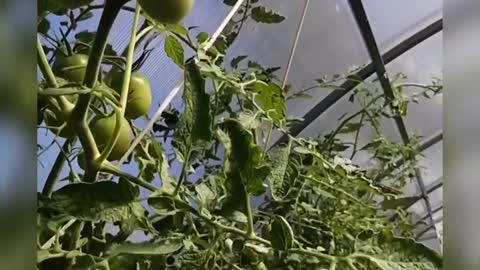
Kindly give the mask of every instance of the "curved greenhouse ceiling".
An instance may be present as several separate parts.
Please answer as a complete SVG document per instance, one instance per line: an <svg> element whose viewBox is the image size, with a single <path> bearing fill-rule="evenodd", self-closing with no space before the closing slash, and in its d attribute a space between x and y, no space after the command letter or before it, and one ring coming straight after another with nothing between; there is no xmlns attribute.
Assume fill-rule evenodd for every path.
<svg viewBox="0 0 480 270"><path fill-rule="evenodd" d="M354 11L347 0L310 1L306 0L286 1L270 1L263 2L286 17L282 23L273 25L246 22L238 40L228 52L228 58L246 54L266 67L286 67L292 54L290 69L286 75L292 91L298 91L313 85L317 79L338 74L345 74L354 68L363 68L372 62L372 46L368 43L357 22L358 10ZM429 84L433 77L442 78L442 34L441 30L442 0L413 0L395 1L369 0L362 3L379 53L384 54L393 48L402 50L398 45L422 32L425 36L391 59L385 60L385 68L390 77L402 72L407 78L403 81L418 84ZM406 196L419 197L408 210L417 216L418 224L416 229L418 238L434 249L441 250L442 215L442 94L418 103L409 104L407 116L400 120L410 135L415 134L421 136L420 148L423 152L419 169L405 189ZM309 92L310 97L290 100L288 104L288 114L302 118L307 114L306 121L296 130L298 135L304 137L315 137L326 134L335 126L342 115L357 111L361 107L349 101L352 89L337 90L317 88ZM140 70L151 80L155 104L160 104L182 78L182 72L165 54L162 49L153 51ZM184 22L185 26L201 26L193 30L193 36L201 32L213 33L223 21L230 10L230 6L218 4L219 0L197 0L193 11ZM132 18L127 12L122 12L115 24L109 41L117 52L127 47ZM390 140L401 143L404 139L399 132L397 120L382 121L383 134ZM379 66L373 65L373 69L360 86L369 89L385 90L375 73ZM99 12L93 12L94 18L79 25L79 30L95 31L99 17ZM368 154L359 154L354 157L354 163L370 166ZM375 134L368 132L360 132L358 142L367 142L374 139ZM163 48L164 37L160 36L149 46ZM53 150L42 162L52 164L56 154ZM413 95L417 88L405 86L402 94ZM47 170L39 167L38 179L46 179ZM39 143L46 143L50 140L39 130ZM284 78L285 68L276 72L280 79ZM60 22L54 16L51 21L52 27ZM280 134L274 134L272 144L280 138ZM353 140L354 135L346 134L345 140ZM157 106L152 106L149 116L155 113ZM193 52L185 49L187 59ZM351 150L346 150L344 155L349 156ZM172 104L179 104L176 99ZM39 187L44 183L38 182Z"/></svg>

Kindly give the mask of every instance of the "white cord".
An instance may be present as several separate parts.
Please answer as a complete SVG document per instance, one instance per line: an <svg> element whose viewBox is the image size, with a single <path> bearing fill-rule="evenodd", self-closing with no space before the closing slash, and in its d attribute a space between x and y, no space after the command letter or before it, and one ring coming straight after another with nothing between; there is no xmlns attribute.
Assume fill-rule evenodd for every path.
<svg viewBox="0 0 480 270"><path fill-rule="evenodd" d="M291 66L299 39L300 34L303 28L303 24L305 19L308 8L308 7L310 0L306 0L305 3L302 16L299 24L297 30L293 45L292 46L290 54L289 59L285 72L282 84L282 89L285 87L288 77Z"/></svg>

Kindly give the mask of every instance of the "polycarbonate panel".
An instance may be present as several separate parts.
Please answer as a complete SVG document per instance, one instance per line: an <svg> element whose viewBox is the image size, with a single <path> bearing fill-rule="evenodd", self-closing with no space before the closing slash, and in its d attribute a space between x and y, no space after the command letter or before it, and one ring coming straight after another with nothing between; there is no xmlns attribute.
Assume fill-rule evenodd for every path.
<svg viewBox="0 0 480 270"><path fill-rule="evenodd" d="M440 143L434 145L422 152L422 154L425 156L419 160L419 165L422 167L421 170L425 186L429 186L436 180L442 177L443 173L443 145Z"/></svg>
<svg viewBox="0 0 480 270"><path fill-rule="evenodd" d="M418 215L423 215L421 214L425 213L426 209L425 201L424 200L420 200L418 201L410 207L408 208L408 212L414 213Z"/></svg>
<svg viewBox="0 0 480 270"><path fill-rule="evenodd" d="M368 1L362 1L367 14L368 18L370 24L376 40L381 51L386 50L419 30L442 17L443 0L424 0L420 1L416 0L391 1L379 0L370 0Z"/></svg>
<svg viewBox="0 0 480 270"><path fill-rule="evenodd" d="M315 80L326 75L343 74L353 65L359 66L365 64L369 59L356 26L353 20L348 4L343 0L330 0L326 1L310 1L289 74L287 79L292 85L292 91L296 91L309 86L315 85ZM267 25L255 23L247 23L239 37L239 41L232 47L229 56L233 57L237 55L247 55L264 66L278 66L283 68L277 73L282 80L302 15L305 2L304 0L292 1L270 1L264 2L275 10L285 15L287 19L276 25ZM324 89L311 92L312 98L291 100L288 104L288 111L290 115L301 116L305 113L330 92L330 90Z"/></svg>
<svg viewBox="0 0 480 270"><path fill-rule="evenodd" d="M391 62L386 66L387 72L391 75L401 72L408 77L403 83L412 83L424 85L431 84L432 78L435 77L442 78L442 48L443 44L442 31L426 40ZM418 104L411 102L408 106L408 111L404 119L407 130L411 133L428 137L443 129L442 116L443 95L441 94L430 99L420 96ZM420 93L426 89L416 87L403 87L403 91L405 95L410 96Z"/></svg>
<svg viewBox="0 0 480 270"><path fill-rule="evenodd" d="M428 193L428 197L430 201L431 205L437 205L443 202L443 187L440 188L434 191L429 194Z"/></svg>

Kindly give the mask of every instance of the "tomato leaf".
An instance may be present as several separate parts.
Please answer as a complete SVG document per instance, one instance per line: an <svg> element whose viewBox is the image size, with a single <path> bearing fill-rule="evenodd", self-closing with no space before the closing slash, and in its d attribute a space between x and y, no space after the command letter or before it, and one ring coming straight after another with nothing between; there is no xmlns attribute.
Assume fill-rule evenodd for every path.
<svg viewBox="0 0 480 270"><path fill-rule="evenodd" d="M251 10L251 17L254 21L258 22L263 23L273 24L282 22L285 18L284 16L264 6L257 6Z"/></svg>
<svg viewBox="0 0 480 270"><path fill-rule="evenodd" d="M183 69L184 65L184 50L181 44L175 37L171 35L167 35L165 39L164 48L165 51L168 57L172 59L173 62L181 68Z"/></svg>
<svg viewBox="0 0 480 270"><path fill-rule="evenodd" d="M173 144L177 153L182 162L190 162L184 160L189 151L193 151L197 148L202 146L211 139L212 135L211 125L212 119L210 107L210 97L205 91L205 81L200 72L198 67L194 61L188 61L188 62L185 68L185 85L183 95L183 99L185 106L183 114L182 113L179 126L173 140Z"/></svg>
<svg viewBox="0 0 480 270"><path fill-rule="evenodd" d="M183 243L182 239L176 238L170 239L164 239L160 241L153 243L149 242L137 243L128 243L128 242L112 246L106 253L112 256L123 254L148 255L164 255L173 253L179 250L183 247Z"/></svg>
<svg viewBox="0 0 480 270"><path fill-rule="evenodd" d="M286 109L284 101L284 97L282 88L277 84L273 82L267 84L263 82L257 82L254 84L253 91L256 93L255 100L258 104L265 112L272 121L277 125L281 125L285 118L286 113Z"/></svg>
<svg viewBox="0 0 480 270"><path fill-rule="evenodd" d="M272 246L275 250L280 251L284 251L289 249L293 247L294 238L293 231L291 227L284 217L280 216L276 216L272 224L272 228L270 234Z"/></svg>
<svg viewBox="0 0 480 270"><path fill-rule="evenodd" d="M385 199L381 204L382 208L385 209L395 209L399 207L405 209L409 208L411 206L418 201L421 197L419 196L413 196L411 197L406 197L391 199Z"/></svg>
<svg viewBox="0 0 480 270"><path fill-rule="evenodd" d="M285 194L284 189L284 180L286 176L288 165L291 149L291 142L286 146L278 146L269 151L268 156L268 164L271 169L271 173L267 178L267 182L269 183L270 193L273 199L277 201L281 200Z"/></svg>
<svg viewBox="0 0 480 270"><path fill-rule="evenodd" d="M135 188L123 179L117 183L110 181L105 181L97 182L92 184L88 183L80 183L67 185L53 193L50 201L47 202L46 207L52 210L69 215L83 221L91 221L96 222L103 221L112 223L118 221L127 220L134 216L140 219L139 215L145 213L139 213L138 209L134 201L139 192L138 187Z"/></svg>

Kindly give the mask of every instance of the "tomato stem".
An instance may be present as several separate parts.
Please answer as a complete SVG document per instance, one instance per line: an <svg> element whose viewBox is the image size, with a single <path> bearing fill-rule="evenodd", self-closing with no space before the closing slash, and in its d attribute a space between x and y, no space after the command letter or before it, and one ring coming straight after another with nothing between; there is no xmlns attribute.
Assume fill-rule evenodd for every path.
<svg viewBox="0 0 480 270"><path fill-rule="evenodd" d="M133 58L135 46L136 37L138 22L140 14L140 7L138 3L136 5L129 44L127 55L126 66L123 79L120 97L120 105L121 103L120 111L115 111L116 118L113 136L109 138L105 148L102 152L99 158L95 161L98 165L102 164L104 160L106 160L112 151L119 137L123 118L124 117L127 104L127 100L132 71Z"/></svg>
<svg viewBox="0 0 480 270"><path fill-rule="evenodd" d="M255 236L254 227L253 216L251 204L251 197L245 188L245 202L247 218L247 236L250 238Z"/></svg>
<svg viewBox="0 0 480 270"><path fill-rule="evenodd" d="M83 84L89 88L93 88L96 82L100 72L102 60L107 43L107 39L114 22L122 7L129 0L106 0L105 7L101 16L95 39L89 56L89 60L85 72L85 76ZM88 162L96 159L100 154L92 134L88 126L87 119L87 114L91 99L91 94L81 94L73 111L71 121L76 132L84 149L87 166L84 178L94 182L96 174L94 171L98 168L92 168L92 164L96 162Z"/></svg>
<svg viewBox="0 0 480 270"><path fill-rule="evenodd" d="M37 52L39 60L39 66L42 73L46 80L48 85L53 88L60 88L57 82L54 74L50 66L43 48L40 39L37 34ZM72 111L74 105L63 96L55 96L55 98L59 103L63 111L68 113Z"/></svg>
<svg viewBox="0 0 480 270"><path fill-rule="evenodd" d="M60 173L65 163L66 159L66 157L64 153L68 153L72 139L67 139L64 144L63 143L62 150L58 155L47 178L42 191L42 194L48 197L50 197L53 191L53 189L58 179Z"/></svg>

